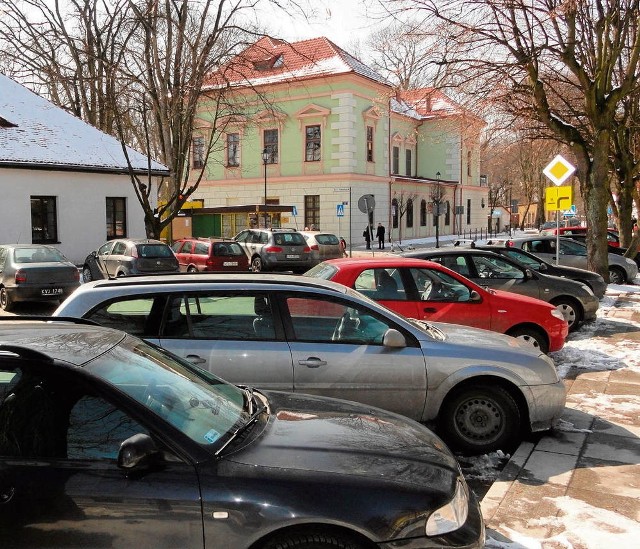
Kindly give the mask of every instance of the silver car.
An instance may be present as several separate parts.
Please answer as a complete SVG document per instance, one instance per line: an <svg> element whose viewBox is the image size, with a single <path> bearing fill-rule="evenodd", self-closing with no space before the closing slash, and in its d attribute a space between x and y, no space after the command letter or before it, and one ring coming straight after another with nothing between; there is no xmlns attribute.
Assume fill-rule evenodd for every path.
<svg viewBox="0 0 640 549"><path fill-rule="evenodd" d="M535 236L514 238L507 240L511 245L529 252L548 262L555 262L558 255L556 251L556 236L542 236ZM638 275L638 266L634 260L616 254L608 253L609 281L614 284L624 284L632 281ZM567 238L559 237L560 249L559 264L578 268L587 269L587 253L586 244ZM493 240L486 244L506 241Z"/></svg>
<svg viewBox="0 0 640 549"><path fill-rule="evenodd" d="M312 263L315 265L325 260L343 257L343 252L339 239L335 234L318 231L300 231L310 248L311 252Z"/></svg>
<svg viewBox="0 0 640 549"><path fill-rule="evenodd" d="M235 236L235 240L242 246L250 261L250 267L253 272L270 271L290 271L302 273L314 265L311 255L311 250L302 234L294 229L249 229L242 231Z"/></svg>
<svg viewBox="0 0 640 549"><path fill-rule="evenodd" d="M82 286L55 311L54 316L81 317L140 336L230 381L268 389L315 394L357 401L396 412L422 422L433 422L438 432L451 446L467 453L483 453L499 449L511 451L519 441L523 430L547 430L563 411L566 392L551 359L521 340L493 332L455 325L412 321L339 284L324 280L250 274L161 276L91 282Z"/></svg>

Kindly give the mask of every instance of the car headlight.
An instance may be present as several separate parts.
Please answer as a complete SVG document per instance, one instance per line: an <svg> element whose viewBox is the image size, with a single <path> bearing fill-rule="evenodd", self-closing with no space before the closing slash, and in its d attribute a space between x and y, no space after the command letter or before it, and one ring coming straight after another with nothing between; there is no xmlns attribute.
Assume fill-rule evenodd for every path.
<svg viewBox="0 0 640 549"><path fill-rule="evenodd" d="M467 486L463 478L458 476L456 490L453 499L445 505L432 513L426 523L426 532L427 536L435 536L454 531L462 527L467 520L469 495Z"/></svg>
<svg viewBox="0 0 640 549"><path fill-rule="evenodd" d="M565 320L565 318L561 310L556 307L550 311L552 316L553 316L558 319L563 320Z"/></svg>

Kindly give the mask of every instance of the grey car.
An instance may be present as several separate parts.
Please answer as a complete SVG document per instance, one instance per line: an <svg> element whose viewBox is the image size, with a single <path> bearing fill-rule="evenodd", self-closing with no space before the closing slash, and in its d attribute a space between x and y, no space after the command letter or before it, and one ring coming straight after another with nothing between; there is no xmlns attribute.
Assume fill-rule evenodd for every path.
<svg viewBox="0 0 640 549"><path fill-rule="evenodd" d="M509 245L530 252L546 261L555 263L558 256L556 252L556 236L544 236L540 235L508 239ZM577 268L588 269L586 244L572 239L560 237L558 240L560 244L559 264ZM638 266L634 260L609 252L608 256L609 270L609 282L616 284L623 284L631 282L638 275ZM506 244L506 240L488 240L486 244L497 243Z"/></svg>
<svg viewBox="0 0 640 549"><path fill-rule="evenodd" d="M302 273L315 264L312 257L311 250L304 237L300 232L294 229L275 229L249 229L242 231L235 236L235 240L242 246L250 261L250 267L253 272L270 271L290 271Z"/></svg>
<svg viewBox="0 0 640 549"><path fill-rule="evenodd" d="M179 263L172 249L166 243L152 239L115 239L107 242L88 255L83 264L82 271L84 282L101 279L128 276L173 273L179 273Z"/></svg>
<svg viewBox="0 0 640 549"><path fill-rule="evenodd" d="M404 252L404 256L431 260L455 271L481 286L512 292L543 300L557 306L563 313L569 325L570 331L575 331L582 322L595 320L599 301L590 288L582 283L567 279L535 272L519 263L490 251L472 248L452 247Z"/></svg>
<svg viewBox="0 0 640 549"><path fill-rule="evenodd" d="M70 295L80 284L80 276L78 268L72 263L58 250L52 246L35 244L12 244L8 245L0 245L0 308L9 312L17 302L29 302L61 301Z"/></svg>
<svg viewBox="0 0 640 549"><path fill-rule="evenodd" d="M143 337L232 382L252 385L260 388L322 395L361 402L396 412L422 422L433 422L441 436L453 447L472 454L501 449L509 452L519 441L524 430L547 430L563 411L566 392L550 357L525 342L505 335L464 326L408 320L341 284L316 279L248 273L244 274L167 276L91 282L82 286L54 312L54 316L81 317Z"/></svg>
<svg viewBox="0 0 640 549"><path fill-rule="evenodd" d="M312 263L315 265L325 260L343 257L343 251L341 247L339 238L335 234L319 231L300 231L311 250Z"/></svg>
<svg viewBox="0 0 640 549"><path fill-rule="evenodd" d="M600 300L606 292L607 284L601 275L589 270L550 263L531 253L520 248L503 245L479 245L475 244L471 246L481 249L494 252L519 262L523 265L536 271L553 276L557 276L580 282L588 286Z"/></svg>

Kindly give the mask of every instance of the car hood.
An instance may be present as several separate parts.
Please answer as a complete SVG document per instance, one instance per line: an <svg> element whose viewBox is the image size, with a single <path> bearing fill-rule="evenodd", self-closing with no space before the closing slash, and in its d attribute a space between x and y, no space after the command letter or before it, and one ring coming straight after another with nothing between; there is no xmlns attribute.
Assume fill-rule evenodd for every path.
<svg viewBox="0 0 640 549"><path fill-rule="evenodd" d="M458 348L462 346L470 349L481 350L495 350L501 353L510 350L524 351L532 356L538 356L542 354L540 350L535 348L530 344L520 339L496 332L467 326L447 323L416 321L420 325L432 326L442 333L443 337L447 340L455 344ZM478 355L477 351L474 355Z"/></svg>
<svg viewBox="0 0 640 549"><path fill-rule="evenodd" d="M225 455L224 461L243 466L271 471L271 475L346 475L410 485L450 487L453 480L460 474L457 462L444 443L426 427L404 417L372 407L335 399L270 391L264 393L269 403L269 418L256 437Z"/></svg>

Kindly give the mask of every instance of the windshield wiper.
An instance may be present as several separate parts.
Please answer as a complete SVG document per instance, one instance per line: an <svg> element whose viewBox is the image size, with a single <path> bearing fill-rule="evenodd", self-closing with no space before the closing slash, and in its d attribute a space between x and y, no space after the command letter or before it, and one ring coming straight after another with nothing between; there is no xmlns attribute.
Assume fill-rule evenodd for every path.
<svg viewBox="0 0 640 549"><path fill-rule="evenodd" d="M216 456L220 454L235 438L249 427L256 422L261 413L266 409L266 405L263 404L261 407L257 408L253 414L241 425L232 432L227 440L215 453ZM247 388L247 394L251 395L252 403L253 401L253 387L252 389Z"/></svg>

